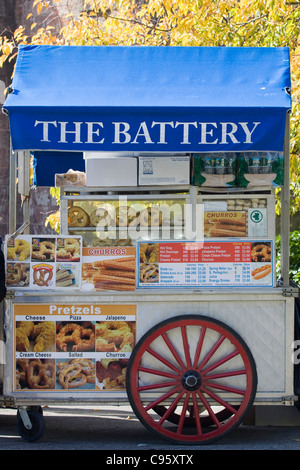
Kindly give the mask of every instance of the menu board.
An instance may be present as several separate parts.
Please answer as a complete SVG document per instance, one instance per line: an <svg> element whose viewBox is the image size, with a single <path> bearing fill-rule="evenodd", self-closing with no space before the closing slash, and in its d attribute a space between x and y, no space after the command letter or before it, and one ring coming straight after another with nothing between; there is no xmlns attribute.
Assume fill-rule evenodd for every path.
<svg viewBox="0 0 300 470"><path fill-rule="evenodd" d="M5 242L6 276L6 285L15 289L32 289L36 290L55 289L79 289L81 281L82 241L81 237L77 236L42 236L22 235L15 238L7 236Z"/></svg>
<svg viewBox="0 0 300 470"><path fill-rule="evenodd" d="M150 288L169 287L167 288L182 287L265 286L273 286L273 248L272 241L250 241L223 241L212 240L200 242L189 241L185 242L164 242L138 243L139 270L138 286Z"/></svg>
<svg viewBox="0 0 300 470"><path fill-rule="evenodd" d="M27 393L31 391L45 392L54 391L65 392L118 391L125 391L125 379L127 364L136 341L136 305L84 304L72 304L65 305L53 303L54 304L14 304L14 342L15 360L14 391Z"/></svg>

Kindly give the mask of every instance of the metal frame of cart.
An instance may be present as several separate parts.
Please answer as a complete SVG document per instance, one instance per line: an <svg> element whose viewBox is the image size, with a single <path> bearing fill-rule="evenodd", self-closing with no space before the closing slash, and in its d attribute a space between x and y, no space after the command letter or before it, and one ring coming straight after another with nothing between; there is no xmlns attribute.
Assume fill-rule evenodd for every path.
<svg viewBox="0 0 300 470"><path fill-rule="evenodd" d="M40 405L50 402L92 402L111 401L116 404L129 400L140 421L154 433L175 443L209 443L222 436L240 424L253 404L294 404L293 365L291 358L291 346L294 336L294 297L298 293L289 283L289 138L290 84L287 48L150 48L26 46L20 48L12 90L3 108L9 115L12 138L10 209L10 235L30 234L30 152L40 152L49 160L55 152L68 162L68 152L100 151L107 152L151 152L156 154L218 151L278 151L284 154L284 183L281 190L282 280L276 287L229 287L224 290L214 287L145 289L140 287L129 293L120 292L46 291L8 291L4 321L6 344L3 403L18 407L19 429L25 439L35 440L43 433L43 424ZM102 391L14 390L14 340L15 324L14 310L30 307L39 316L39 310L50 305L59 306L126 306L134 305L136 309L136 338L138 342L130 356L127 372L126 391ZM193 227L198 195L207 194L192 184L184 187L163 187L63 188L61 201L62 235L68 235L67 216L68 201L77 200L109 200L128 194L128 199L156 200L177 198L180 191L193 207L191 223ZM256 194L264 194L270 198L269 213L274 206L274 190L268 186L250 191L233 188L226 190L211 189L215 197ZM17 176L18 192L22 195L24 220L20 228L16 227ZM251 137L257 127L259 132L257 140ZM116 66L120 75L115 76Z"/></svg>

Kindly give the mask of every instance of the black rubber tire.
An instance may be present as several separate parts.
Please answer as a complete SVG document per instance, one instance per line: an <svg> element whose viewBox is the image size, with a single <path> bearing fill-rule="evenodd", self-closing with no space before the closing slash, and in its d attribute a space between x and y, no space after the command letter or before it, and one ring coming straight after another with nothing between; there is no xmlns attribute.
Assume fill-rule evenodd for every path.
<svg viewBox="0 0 300 470"><path fill-rule="evenodd" d="M45 422L41 412L29 409L27 410L28 416L32 424L32 428L28 429L25 427L19 411L18 410L17 417L17 429L18 433L25 441L29 442L33 442L38 440L43 435L45 426Z"/></svg>

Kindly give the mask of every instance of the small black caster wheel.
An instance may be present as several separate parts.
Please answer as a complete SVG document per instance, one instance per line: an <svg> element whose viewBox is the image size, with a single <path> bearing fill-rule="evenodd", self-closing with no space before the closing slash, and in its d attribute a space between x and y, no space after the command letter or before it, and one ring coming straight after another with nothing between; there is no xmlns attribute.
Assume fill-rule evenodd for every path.
<svg viewBox="0 0 300 470"><path fill-rule="evenodd" d="M44 431L45 425L44 419L42 415L39 411L33 410L27 410L28 417L31 423L31 428L29 429L25 426L19 410L18 409L17 418L17 429L18 433L24 440L28 442L32 442L36 441L41 438Z"/></svg>

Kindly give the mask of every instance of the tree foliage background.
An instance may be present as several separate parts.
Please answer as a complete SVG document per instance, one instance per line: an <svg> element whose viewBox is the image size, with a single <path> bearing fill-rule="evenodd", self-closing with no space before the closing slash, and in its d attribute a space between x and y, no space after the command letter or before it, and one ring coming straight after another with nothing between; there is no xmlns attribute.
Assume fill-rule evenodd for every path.
<svg viewBox="0 0 300 470"><path fill-rule="evenodd" d="M82 0L82 10L79 16L70 10L66 13L59 31L52 25L57 9L57 4L64 0L33 0L33 7L35 14L29 14L27 18L28 25L21 25L14 31L4 30L0 37L0 66L15 59L19 44L94 45L169 46L222 46L243 47L247 46L272 47L288 46L290 50L292 86L292 104L290 141L291 155L290 161L291 191L291 215L300 211L300 38L300 1L278 0L102 0ZM278 198L276 213L280 213L280 198Z"/></svg>

